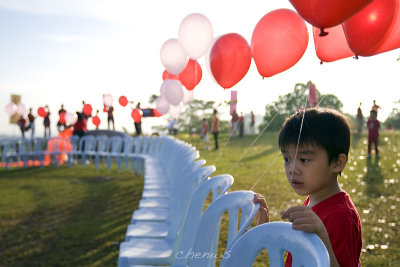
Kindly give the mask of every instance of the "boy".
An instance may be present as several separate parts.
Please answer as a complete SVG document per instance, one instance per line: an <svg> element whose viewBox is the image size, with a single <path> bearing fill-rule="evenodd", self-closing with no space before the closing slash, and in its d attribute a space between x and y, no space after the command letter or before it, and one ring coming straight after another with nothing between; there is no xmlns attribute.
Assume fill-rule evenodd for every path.
<svg viewBox="0 0 400 267"><path fill-rule="evenodd" d="M284 122L279 134L279 144L284 160L285 173L290 184L296 193L301 196L307 196L303 206L292 207L285 211L281 212L281 218L291 220L293 229L316 233L321 239L325 245L329 254L331 266L358 266L362 244L362 236L361 225L358 213L348 194L339 187L337 177L345 167L348 157L351 133L349 123L345 116L332 109L311 108L293 115ZM255 194L254 202L260 203L260 215L258 223L269 222L269 211L264 197L259 194ZM291 266L292 258L289 252L285 266ZM301 123L303 128L300 133Z"/></svg>
<svg viewBox="0 0 400 267"><path fill-rule="evenodd" d="M378 120L377 119L377 111L373 109L370 112L370 116L367 122L368 136L368 159L371 159L371 149L372 143L374 143L375 149L375 154L377 159L379 159L378 142L380 124Z"/></svg>

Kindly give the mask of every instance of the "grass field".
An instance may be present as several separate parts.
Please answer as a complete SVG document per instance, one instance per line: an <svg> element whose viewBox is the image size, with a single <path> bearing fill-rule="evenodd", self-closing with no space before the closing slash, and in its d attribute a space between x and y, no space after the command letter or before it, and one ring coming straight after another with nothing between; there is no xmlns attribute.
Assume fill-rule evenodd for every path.
<svg viewBox="0 0 400 267"><path fill-rule="evenodd" d="M133 211L137 207L143 186L143 178L126 171L118 172L114 169L107 171L104 166L97 172L92 164L85 169L77 166L71 169L64 167L57 169L53 167L25 169L0 170L0 266L116 266L119 244L123 239ZM373 156L371 161L366 161L366 136L354 137L349 161L344 172L339 180L343 189L350 194L359 212L363 227L363 250L361 258L363 266L400 266L399 214L400 194L399 176L400 164L400 132L383 132L380 138L381 159L377 162ZM257 136L234 137L230 138L226 135L220 136L220 149L216 151L206 151L200 138L181 135L177 137L195 145L200 151L200 157L207 160L207 165L214 165L218 168L214 174L229 173L236 179L230 190L252 190L265 195L270 206L272 221L279 220L279 212L291 206L300 205L304 199L296 195L287 183L283 169L283 161L278 150L276 133L265 133L249 148ZM226 236L226 220L223 219L219 253L223 253ZM254 266L265 266L265 252Z"/></svg>

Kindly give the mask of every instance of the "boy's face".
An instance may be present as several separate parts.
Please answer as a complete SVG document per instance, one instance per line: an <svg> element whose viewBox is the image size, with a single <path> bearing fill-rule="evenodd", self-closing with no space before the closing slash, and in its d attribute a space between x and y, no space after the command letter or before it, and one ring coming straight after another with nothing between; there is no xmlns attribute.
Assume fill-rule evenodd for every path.
<svg viewBox="0 0 400 267"><path fill-rule="evenodd" d="M311 144L305 145L299 145L296 157L296 144L291 144L286 146L281 150L284 160L284 164L286 176L291 186L298 195L304 196L316 194L324 194L324 192L329 192L337 183L336 177L338 173L334 171L333 164L328 164L328 155L325 149Z"/></svg>

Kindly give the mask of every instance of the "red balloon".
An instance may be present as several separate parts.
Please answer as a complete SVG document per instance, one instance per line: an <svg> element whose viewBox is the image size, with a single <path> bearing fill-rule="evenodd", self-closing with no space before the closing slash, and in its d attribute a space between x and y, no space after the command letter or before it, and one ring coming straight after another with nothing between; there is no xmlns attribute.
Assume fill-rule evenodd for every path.
<svg viewBox="0 0 400 267"><path fill-rule="evenodd" d="M166 70L164 70L162 77L163 80L169 79L174 80L179 80L179 79L178 75L175 75L170 73Z"/></svg>
<svg viewBox="0 0 400 267"><path fill-rule="evenodd" d="M128 101L127 97L123 96L120 96L119 98L119 102L121 106L125 107L128 103Z"/></svg>
<svg viewBox="0 0 400 267"><path fill-rule="evenodd" d="M354 54L349 47L341 24L332 28L327 29L329 33L329 35L321 37L319 34L320 30L313 26L313 34L315 49L317 55L321 62L331 62L352 56L354 56Z"/></svg>
<svg viewBox="0 0 400 267"><path fill-rule="evenodd" d="M89 104L85 104L83 107L83 114L87 116L91 116L92 110L92 106Z"/></svg>
<svg viewBox="0 0 400 267"><path fill-rule="evenodd" d="M232 87L240 81L247 73L250 67L251 61L251 51L248 43L241 35L234 33L230 33L222 36L215 41L210 53L210 66L211 72L215 79L221 87L227 89Z"/></svg>
<svg viewBox="0 0 400 267"><path fill-rule="evenodd" d="M37 110L37 114L41 117L45 117L46 116L46 112L44 107L39 107Z"/></svg>
<svg viewBox="0 0 400 267"><path fill-rule="evenodd" d="M141 122L141 117L142 119L143 114L142 110L138 109L133 109L131 113L132 118L133 118L135 123L137 123Z"/></svg>
<svg viewBox="0 0 400 267"><path fill-rule="evenodd" d="M308 44L309 37L306 25L303 19L294 11L287 9L278 9L266 14L257 24L253 32L251 42L251 46L253 57L259 73L263 77L270 77L288 69L297 63L301 58L305 52Z"/></svg>
<svg viewBox="0 0 400 267"><path fill-rule="evenodd" d="M164 114L161 113L156 109L154 109L153 112L155 117L160 117Z"/></svg>
<svg viewBox="0 0 400 267"><path fill-rule="evenodd" d="M64 112L63 112L59 114L59 122L62 124L66 124L66 121L65 117L66 113Z"/></svg>
<svg viewBox="0 0 400 267"><path fill-rule="evenodd" d="M167 71L166 70L164 71L162 76L163 80L169 79L178 80L184 85L187 90L193 90L198 84L201 80L202 76L202 70L200 65L196 60L190 59L189 60L185 68L180 74L176 75L171 74Z"/></svg>
<svg viewBox="0 0 400 267"><path fill-rule="evenodd" d="M104 104L103 111L103 112L107 112L108 111L106 106Z"/></svg>
<svg viewBox="0 0 400 267"><path fill-rule="evenodd" d="M392 0L374 0L371 4L358 13L343 24L343 28L350 48L356 55L365 56L371 56L384 51L380 49L382 47L389 36L391 31L396 25L392 25L398 12L398 1ZM386 45L386 47L390 47L390 45Z"/></svg>
<svg viewBox="0 0 400 267"><path fill-rule="evenodd" d="M319 28L323 31L324 28L330 28L338 25L344 22L372 2L372 0L304 0L289 0L294 7L301 16L305 20L315 27Z"/></svg>
<svg viewBox="0 0 400 267"><path fill-rule="evenodd" d="M92 117L92 122L97 128L99 126L101 122L100 118L96 115L97 116Z"/></svg>

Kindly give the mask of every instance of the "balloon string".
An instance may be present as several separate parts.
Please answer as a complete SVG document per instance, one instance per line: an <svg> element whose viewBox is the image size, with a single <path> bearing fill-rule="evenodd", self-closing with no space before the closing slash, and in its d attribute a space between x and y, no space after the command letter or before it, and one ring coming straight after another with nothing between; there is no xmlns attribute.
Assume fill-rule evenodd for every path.
<svg viewBox="0 0 400 267"><path fill-rule="evenodd" d="M281 153L282 152L278 151L275 156L274 158L267 167L258 178L256 181L249 190L250 191L254 190L253 189L258 183L265 174L270 168L276 160L281 154Z"/></svg>
<svg viewBox="0 0 400 267"><path fill-rule="evenodd" d="M273 118L270 121L256 137L253 141L246 149L242 154L241 156L234 164L228 172L229 174L235 168L239 161L241 161L243 157L247 154L248 150L254 145L261 136L271 123L272 123L279 113L278 111Z"/></svg>

